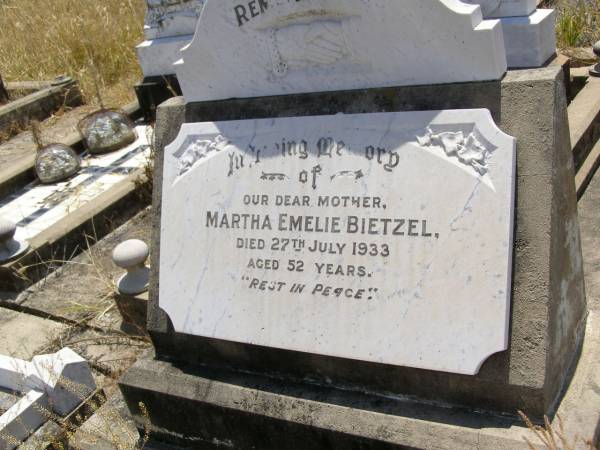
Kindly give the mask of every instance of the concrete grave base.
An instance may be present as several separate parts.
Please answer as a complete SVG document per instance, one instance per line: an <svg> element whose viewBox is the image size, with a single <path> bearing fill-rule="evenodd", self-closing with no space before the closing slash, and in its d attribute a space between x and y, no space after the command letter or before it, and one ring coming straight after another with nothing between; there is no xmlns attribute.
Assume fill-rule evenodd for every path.
<svg viewBox="0 0 600 450"><path fill-rule="evenodd" d="M189 368L153 359L140 359L121 380L121 389L141 431L145 420L139 409L139 402L143 402L150 414L152 440L159 442L165 441L180 446L167 448L206 449L212 448L253 449L321 449L330 448L371 450L411 449L529 449L525 437L536 445L540 444L532 432L523 426L523 422L515 417L487 414L472 410L444 405L425 404L404 398L296 384L244 374L221 373L207 369L190 372ZM579 363L552 423L554 429L559 430L559 416L563 423L567 440L580 444L589 438L597 444L600 437L600 393L593 389L600 384L600 364L596 357L600 352L600 332L597 314L590 316ZM158 444L149 448L164 448Z"/></svg>
<svg viewBox="0 0 600 450"><path fill-rule="evenodd" d="M566 111L566 97L560 66L509 72L502 81L379 89L206 102L186 105L180 97L168 101L157 110L156 153L151 287L148 308L148 329L156 350L156 360L140 361L120 382L128 406L136 413L139 400L148 406L155 437L190 448L299 448L389 449L398 448L519 448L523 431L515 411L522 410L538 421L545 413L553 417L571 377L582 347L587 317L573 167ZM489 358L475 377L385 365L235 343L175 333L168 315L159 308L160 224L163 147L175 138L183 122L194 122L306 115L471 108L489 108L500 129L517 138L517 184L514 271L509 349ZM490 416L473 412L481 410L493 411ZM191 437L189 441L179 441L178 436Z"/></svg>

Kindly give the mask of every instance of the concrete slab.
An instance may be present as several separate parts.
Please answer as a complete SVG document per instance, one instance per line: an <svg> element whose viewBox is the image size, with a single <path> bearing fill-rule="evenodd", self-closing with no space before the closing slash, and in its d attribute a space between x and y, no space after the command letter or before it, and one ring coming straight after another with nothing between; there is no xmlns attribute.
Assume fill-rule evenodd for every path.
<svg viewBox="0 0 600 450"><path fill-rule="evenodd" d="M92 106L82 106L65 111L61 114L54 115L40 123L40 129L42 141L47 143L58 142L62 142L76 132L76 125L80 120L96 108ZM0 144L0 160L4 170L6 166L24 158L35 156L37 148L30 131L25 131L10 139Z"/></svg>
<svg viewBox="0 0 600 450"><path fill-rule="evenodd" d="M576 175L575 180L578 198L582 197L588 187L600 165L600 139L594 146L581 166Z"/></svg>
<svg viewBox="0 0 600 450"><path fill-rule="evenodd" d="M586 84L571 103L568 108L569 123L571 144L572 145L576 172L580 168L594 145L600 137L600 78L589 77Z"/></svg>
<svg viewBox="0 0 600 450"><path fill-rule="evenodd" d="M66 325L60 323L34 316L9 310L4 308L0 308L0 354L14 357L26 360L30 360L34 356L44 352L47 347L62 333L67 329Z"/></svg>
<svg viewBox="0 0 600 450"><path fill-rule="evenodd" d="M3 164L0 168L0 195L4 196L8 193L12 193L17 189L34 180L33 170L36 151L36 147L29 132L25 132L0 145L0 160ZM97 108L90 106L84 106L68 111L64 114L51 117L41 124L42 142L60 142L79 151L83 151L80 135L76 127L79 120ZM124 111L133 119L139 117L139 106L136 101L123 107Z"/></svg>
<svg viewBox="0 0 600 450"><path fill-rule="evenodd" d="M0 416L16 403L20 399L17 393L6 389L0 388Z"/></svg>
<svg viewBox="0 0 600 450"><path fill-rule="evenodd" d="M137 448L136 445L140 437L140 435L133 420L130 415L120 392L116 391L108 400L105 404L100 407L91 418L86 421L75 433L71 438L69 442L69 448L76 450L116 450Z"/></svg>
<svg viewBox="0 0 600 450"><path fill-rule="evenodd" d="M34 433L20 446L18 450L51 450L59 448L66 448L68 432L66 428L53 421L48 421L43 425Z"/></svg>
<svg viewBox="0 0 600 450"><path fill-rule="evenodd" d="M226 443L225 448L286 448L313 450L328 448L383 450L411 448L428 449L519 449L546 448L524 424L507 416L500 416L441 405L421 404L405 398L350 391L338 392L334 389L294 384L247 374L239 375L206 369L188 375L181 367L147 358L138 361L121 381L121 387L138 425L144 422L137 402L143 402L150 413L154 432L150 435L159 442L164 440L187 449L222 448L216 443ZM591 311L580 359L571 382L551 423L552 428L557 431L564 427L564 438L576 449L582 442L590 442L593 449L600 439L600 359L600 330L596 311ZM175 421L180 435L166 431L173 429ZM210 430L208 437L202 430ZM535 446L527 444L525 438Z"/></svg>
<svg viewBox="0 0 600 450"><path fill-rule="evenodd" d="M584 264L584 271L588 308L592 311L600 313L600 171L596 173L580 201L578 205L579 218L582 242L582 249Z"/></svg>
<svg viewBox="0 0 600 450"><path fill-rule="evenodd" d="M96 199L148 163L150 156L148 137L149 131L147 126L136 126L136 132L138 136L137 141L121 149L100 155L87 155L81 159L81 169L75 174L66 180L50 184L32 183L0 201L0 215L7 217L17 224L16 239L27 240L32 246L40 241L37 237L86 204L94 203Z"/></svg>
<svg viewBox="0 0 600 450"><path fill-rule="evenodd" d="M141 136L138 143L114 153L84 161L86 168L73 178L57 185L29 185L13 197L0 202L0 214L6 214L17 223L17 237L21 232L21 239L27 239L30 245L27 253L15 260L0 266L0 285L3 290L21 291L43 278L77 254L89 247L89 237L101 238L129 219L147 204L148 198L143 196L143 189L150 150ZM145 133L148 127L137 127Z"/></svg>
<svg viewBox="0 0 600 450"><path fill-rule="evenodd" d="M150 237L150 213L148 209L143 211L100 241L94 243L94 237L90 237L90 248L66 263L60 269L26 290L14 301L22 307L77 322L86 322L91 325L108 329L120 330L122 320L113 298L115 294L115 281L122 272L112 261L111 253L115 246L127 239L140 239L148 242Z"/></svg>
<svg viewBox="0 0 600 450"><path fill-rule="evenodd" d="M591 439L597 446L600 442L600 172L596 172L578 204L579 217L587 301L589 313L586 335L582 344L579 362L574 369L573 377L557 413L563 420L565 429L574 434L578 434L580 438ZM600 148L600 143L596 143L595 149Z"/></svg>
<svg viewBox="0 0 600 450"><path fill-rule="evenodd" d="M128 337L118 332L103 332L95 330L83 330L72 334L63 340L63 345L67 346L75 351L87 360L99 371L112 377L117 377L133 365L140 355L149 350L151 346L149 342L142 340ZM112 384L110 379L106 379L101 382L102 387Z"/></svg>
<svg viewBox="0 0 600 450"><path fill-rule="evenodd" d="M83 97L78 82L68 77L58 78L54 84L48 87L36 92L8 103L0 107L0 132L12 134L12 130L25 126L35 119L42 120L48 117L54 112L65 106L80 106L83 102Z"/></svg>

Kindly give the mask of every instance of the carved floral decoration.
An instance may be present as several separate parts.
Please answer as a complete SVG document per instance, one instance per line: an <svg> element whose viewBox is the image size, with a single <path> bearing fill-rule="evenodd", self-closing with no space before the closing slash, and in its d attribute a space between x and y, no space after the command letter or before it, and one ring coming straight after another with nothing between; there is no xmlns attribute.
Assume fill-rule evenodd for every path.
<svg viewBox="0 0 600 450"><path fill-rule="evenodd" d="M178 175L181 176L188 172L197 162L206 157L212 152L218 152L224 150L229 145L230 141L218 134L213 140L197 140L191 143L179 158L178 167Z"/></svg>
<svg viewBox="0 0 600 450"><path fill-rule="evenodd" d="M487 164L487 160L491 152L488 148L477 139L474 133L466 135L462 131L456 132L447 132L435 133L428 127L424 136L417 136L417 140L420 146L425 147L441 147L448 157L456 157L462 163L471 167L481 175L485 175L488 171Z"/></svg>

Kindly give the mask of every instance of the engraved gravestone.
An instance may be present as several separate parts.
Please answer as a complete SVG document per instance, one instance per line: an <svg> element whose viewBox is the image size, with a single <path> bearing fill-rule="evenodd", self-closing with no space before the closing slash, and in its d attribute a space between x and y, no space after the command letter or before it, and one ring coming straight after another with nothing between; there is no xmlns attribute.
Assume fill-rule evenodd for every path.
<svg viewBox="0 0 600 450"><path fill-rule="evenodd" d="M487 110L462 110L325 116L184 124L177 140L167 148L164 160L160 282L160 304L178 332L231 341L374 362L474 375L488 356L507 348L511 273L515 140L498 130ZM183 213L182 220L167 220Z"/></svg>
<svg viewBox="0 0 600 450"><path fill-rule="evenodd" d="M561 67L506 72L504 39L499 20L485 20L480 7L453 0L206 0L192 43L176 65L184 97L169 100L157 110L154 210L148 328L156 354L136 362L119 383L140 430L149 424L140 402L148 408L153 439L190 448L394 449L407 448L524 448L516 410L523 410L536 419L553 413L563 393L585 329L586 312L571 153ZM530 7L530 1L478 1L494 15L505 5Z"/></svg>
<svg viewBox="0 0 600 450"><path fill-rule="evenodd" d="M377 87L490 80L499 80L506 71L507 65L501 23L496 20L483 20L480 7L453 0L424 1L420 0L224 0L207 2L203 8L193 41L181 53L182 59L174 64L186 101L203 101L232 98Z"/></svg>

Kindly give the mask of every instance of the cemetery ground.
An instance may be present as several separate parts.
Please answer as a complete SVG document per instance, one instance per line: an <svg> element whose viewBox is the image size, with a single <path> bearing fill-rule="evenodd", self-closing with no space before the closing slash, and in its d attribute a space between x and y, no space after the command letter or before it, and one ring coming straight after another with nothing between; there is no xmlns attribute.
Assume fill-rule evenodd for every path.
<svg viewBox="0 0 600 450"><path fill-rule="evenodd" d="M52 258L35 262L39 281L20 291L2 291L0 298L0 353L28 360L36 354L54 353L67 345L89 361L101 394L87 400L85 411L80 412L82 425L72 418L73 423L53 417L21 447L27 449L68 447L85 450L116 449L134 448L139 442L140 436L122 400L115 381L142 355L152 349L143 329L123 326L123 316L116 303L115 281L123 270L115 266L111 258L111 253L115 246L127 239L150 240L150 209L147 194L145 200L141 197L131 209L138 212L121 226L110 223L103 228L113 231L104 237L97 236L94 224L85 232L77 250L64 244L54 247ZM579 214L583 245L587 294L590 310L600 313L600 183L600 175L588 168L588 184L579 202ZM574 119L572 132L574 143L581 141L592 125L598 127L598 120L594 119L584 127L579 121L588 120L591 113L600 114L599 98L575 97L579 103L595 103L590 112L589 105L571 111ZM90 106L84 106L59 116L64 128L60 128L60 136L68 136L79 115L89 113ZM6 165L11 163L10 155L13 149L31 144L24 135L19 135L1 145L8 147ZM590 367L600 373L596 354L587 354L584 346L582 358L591 362ZM582 420L589 411L598 406L592 403L573 406L581 410ZM0 395L0 413L15 400ZM559 444L554 448L586 448L581 438L570 447ZM51 133L59 118L54 118L47 123L44 132ZM600 89L600 84L589 78L586 88ZM597 152L600 144L596 143L589 153ZM565 433L572 440L567 423ZM102 217L102 221L110 221L111 217ZM531 442L538 442L532 433ZM600 335L590 337L600 341ZM575 76L583 71L573 70ZM149 187L138 185L138 190ZM595 162L600 160L595 154Z"/></svg>
<svg viewBox="0 0 600 450"><path fill-rule="evenodd" d="M57 76L67 74L75 84L61 96L62 104L52 106L50 117L39 117L42 141L67 143L80 152L85 151L76 127L80 119L98 108L99 102L125 110L138 126L138 148L149 147L148 151L128 167L113 159L89 164L100 167L93 182L63 186L44 197L30 200L45 214L57 210L56 215L32 232L35 250L27 259L0 270L0 353L28 361L36 355L52 354L68 346L88 361L98 389L81 400L83 405L65 419L49 413L47 422L19 448L30 450L41 449L121 450L145 446L148 436L138 432L117 387L117 380L137 360L153 350L145 331L145 295L123 296L116 293L116 281L124 271L114 264L111 254L116 245L131 238L151 242L152 128L140 118L132 87L140 78L133 48L141 38L144 8L144 0L78 2L78 12L72 11L73 2L54 0L50 10L42 12L36 0L0 0L0 69L13 102L52 86ZM577 170L576 180L588 307L597 318L600 313L600 170L600 79L589 78L587 72L594 59L587 48L598 38L599 3L592 1L560 4L563 14L558 18L557 32L565 54L573 58L569 73L572 100L569 110L571 138ZM28 123L16 120L0 134L0 215L7 212L9 204L32 192L37 185L31 173L37 149ZM589 420L600 406L594 402L598 396L584 394L589 391L598 392L600 382L599 327L583 344L580 366L596 373L595 377L574 370L571 390L566 394L581 421ZM572 436L572 423L565 423L566 444L556 434L546 446L532 429L530 440L537 446L567 450L594 447L593 436ZM0 389L0 415L11 407L19 397ZM28 86L19 82L30 80L46 80L44 85ZM590 378L595 380L595 386L581 384ZM44 33L30 33L31 29L41 29L43 23ZM523 426L522 420L514 418L514 426Z"/></svg>

